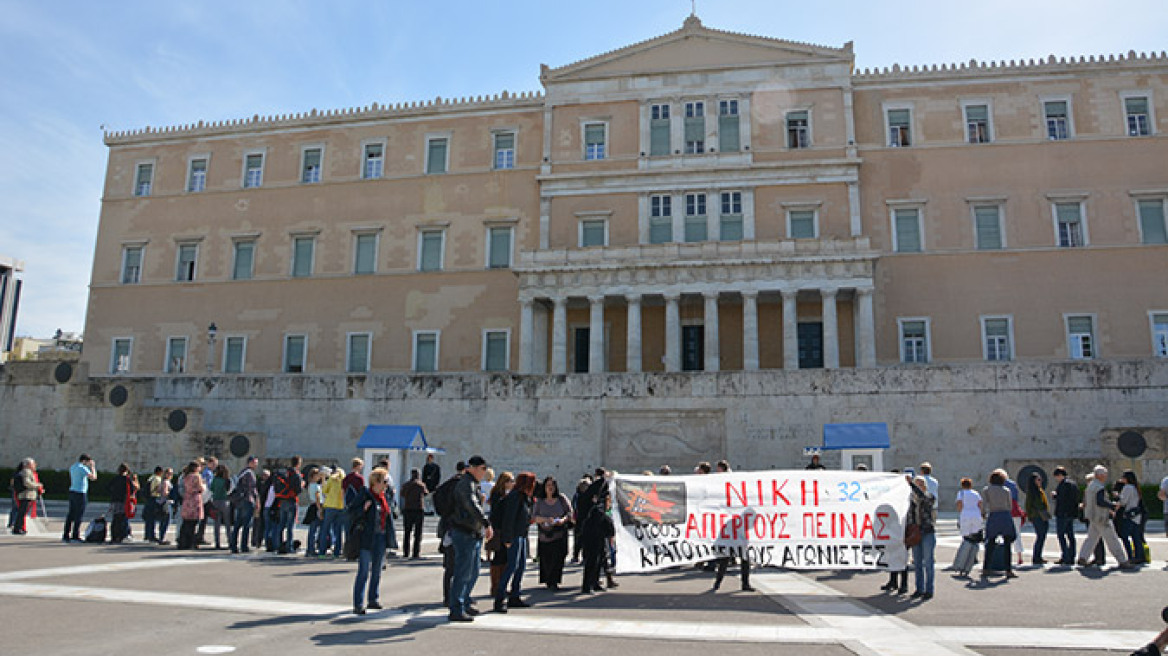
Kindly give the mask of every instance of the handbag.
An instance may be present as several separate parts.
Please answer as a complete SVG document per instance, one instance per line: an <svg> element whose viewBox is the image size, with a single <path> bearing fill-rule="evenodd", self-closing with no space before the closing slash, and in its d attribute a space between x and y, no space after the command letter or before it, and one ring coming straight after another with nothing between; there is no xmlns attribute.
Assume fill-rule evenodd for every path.
<svg viewBox="0 0 1168 656"><path fill-rule="evenodd" d="M922 539L922 533L919 524L908 524L905 529L904 540L905 547L914 547L921 543Z"/></svg>
<svg viewBox="0 0 1168 656"><path fill-rule="evenodd" d="M365 530L365 525L364 521L356 521L350 528L343 545L344 558L348 561L357 561L360 555L362 538Z"/></svg>
<svg viewBox="0 0 1168 656"><path fill-rule="evenodd" d="M975 544L981 544L984 540L984 531L980 530L976 532L965 537L965 539Z"/></svg>
<svg viewBox="0 0 1168 656"><path fill-rule="evenodd" d="M318 506L314 504L309 506L302 521L302 525L310 525L316 522L319 518Z"/></svg>

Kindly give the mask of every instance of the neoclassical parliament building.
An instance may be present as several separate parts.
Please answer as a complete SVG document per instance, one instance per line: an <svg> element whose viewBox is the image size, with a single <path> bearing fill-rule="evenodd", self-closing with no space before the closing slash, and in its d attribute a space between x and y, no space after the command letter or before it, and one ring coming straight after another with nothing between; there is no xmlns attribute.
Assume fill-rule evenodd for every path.
<svg viewBox="0 0 1168 656"><path fill-rule="evenodd" d="M572 373L837 368L1023 360L1122 359L1168 357L1168 56L1137 53L856 70L852 43L829 47L709 29L692 15L679 30L568 65L540 68L541 92L393 104L106 133L109 157L90 291L84 357L93 375L457 372Z"/></svg>

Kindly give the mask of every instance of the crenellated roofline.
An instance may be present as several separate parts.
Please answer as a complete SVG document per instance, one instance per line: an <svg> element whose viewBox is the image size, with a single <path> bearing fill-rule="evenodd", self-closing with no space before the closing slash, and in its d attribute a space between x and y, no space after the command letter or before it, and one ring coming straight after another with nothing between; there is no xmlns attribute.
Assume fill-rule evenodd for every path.
<svg viewBox="0 0 1168 656"><path fill-rule="evenodd" d="M454 114L484 110L543 106L544 97L541 92L529 91L514 94L504 91L494 95L446 99L439 97L432 100L405 102L383 105L375 102L367 106L341 109L313 110L305 112L261 116L257 114L249 118L194 123L162 127L147 127L123 131L105 131L104 144L110 146L143 143L174 138L207 137L269 129L309 128L380 119L394 119L441 114Z"/></svg>
<svg viewBox="0 0 1168 656"><path fill-rule="evenodd" d="M895 64L890 67L864 69L855 73L853 79L854 83L954 79L984 78L988 76L1010 76L1019 74L1073 72L1096 70L1113 70L1117 68L1142 68L1168 65L1168 51L1138 53L1133 50L1124 55L1096 55L1073 57L1057 57L1053 54L1045 58L984 62L973 59L966 63L958 63L903 66Z"/></svg>

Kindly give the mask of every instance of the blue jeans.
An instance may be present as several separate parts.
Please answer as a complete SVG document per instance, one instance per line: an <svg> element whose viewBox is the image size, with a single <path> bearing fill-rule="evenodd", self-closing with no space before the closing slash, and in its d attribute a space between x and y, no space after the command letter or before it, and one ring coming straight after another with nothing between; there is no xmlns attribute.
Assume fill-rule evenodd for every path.
<svg viewBox="0 0 1168 656"><path fill-rule="evenodd" d="M506 596L513 599L520 597L522 590L522 579L525 569L528 556L528 536L516 536L508 549L507 558L507 565L496 589L495 600L500 601ZM508 583L510 583L509 595L507 594Z"/></svg>
<svg viewBox="0 0 1168 656"><path fill-rule="evenodd" d="M306 556L313 556L323 552L323 543L321 542L323 521L318 519L309 524L306 545Z"/></svg>
<svg viewBox="0 0 1168 656"><path fill-rule="evenodd" d="M370 549L361 549L358 561L358 568L353 590L353 608L363 607L363 598L372 603L379 601L379 589L381 573L386 551L386 533L374 533L372 537L372 544ZM368 590L366 594L366 584L368 580Z"/></svg>
<svg viewBox="0 0 1168 656"><path fill-rule="evenodd" d="M1065 564L1074 564L1076 555L1076 542L1074 532L1074 517L1056 517L1056 530L1061 552L1061 561Z"/></svg>
<svg viewBox="0 0 1168 656"><path fill-rule="evenodd" d="M293 532L298 512L298 507L295 500L281 499L279 502L279 524L277 534L277 550L286 551L291 552L293 545Z"/></svg>
<svg viewBox="0 0 1168 656"><path fill-rule="evenodd" d="M281 525L279 518L279 509L276 505L276 516L275 520L270 513L270 508L265 508L261 511L265 513L265 539L267 543L267 550L272 551L278 550L279 544L279 533Z"/></svg>
<svg viewBox="0 0 1168 656"><path fill-rule="evenodd" d="M70 491L69 494L69 508L64 527L63 538L76 539L80 539L80 533L82 521L87 504L87 493Z"/></svg>
<svg viewBox="0 0 1168 656"><path fill-rule="evenodd" d="M1144 531L1141 523L1133 521L1125 517L1118 522L1120 530L1120 537L1130 562L1137 563L1142 563L1144 560Z"/></svg>
<svg viewBox="0 0 1168 656"><path fill-rule="evenodd" d="M323 555L331 546L334 556L338 557L342 556L346 514L344 509L324 508L322 544L318 549Z"/></svg>
<svg viewBox="0 0 1168 656"><path fill-rule="evenodd" d="M936 544L936 534L932 532L922 532L920 543L912 548L915 568L915 579L916 592L930 594L934 593L934 555Z"/></svg>
<svg viewBox="0 0 1168 656"><path fill-rule="evenodd" d="M449 599L449 607L451 615L468 614L471 594L479 573L479 560L482 543L482 538L458 528L451 528L450 533L452 543L448 548L453 550L454 554L453 574Z"/></svg>
<svg viewBox="0 0 1168 656"><path fill-rule="evenodd" d="M1050 523L1049 520L1043 519L1039 517L1030 517L1031 521L1034 527L1036 535L1033 551L1032 563L1038 564L1042 557L1043 550Z"/></svg>
<svg viewBox="0 0 1168 656"><path fill-rule="evenodd" d="M165 537L171 520L171 504L167 502L163 502L155 509L157 522L156 535L157 542L165 541Z"/></svg>
<svg viewBox="0 0 1168 656"><path fill-rule="evenodd" d="M234 506L234 515L229 534L229 546L232 552L240 550L241 546L243 551L249 551L249 539L255 508L254 504L248 501L244 501ZM242 531L242 546L239 538Z"/></svg>

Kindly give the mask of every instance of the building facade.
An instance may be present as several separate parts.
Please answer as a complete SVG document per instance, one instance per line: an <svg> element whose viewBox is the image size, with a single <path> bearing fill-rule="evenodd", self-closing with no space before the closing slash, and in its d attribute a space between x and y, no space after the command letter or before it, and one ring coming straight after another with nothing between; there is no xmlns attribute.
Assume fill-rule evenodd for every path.
<svg viewBox="0 0 1168 656"><path fill-rule="evenodd" d="M95 375L512 371L516 373L651 372L874 367L897 364L1166 357L1168 353L1168 136L1168 55L1158 54L856 71L851 43L835 48L711 30L692 15L678 31L566 66L541 69L542 92L392 105L106 134L110 153L92 276L83 360Z"/></svg>
<svg viewBox="0 0 1168 656"><path fill-rule="evenodd" d="M24 268L24 263L13 258L0 255L0 362L6 361L15 347L15 338L16 322L23 282L18 275Z"/></svg>

